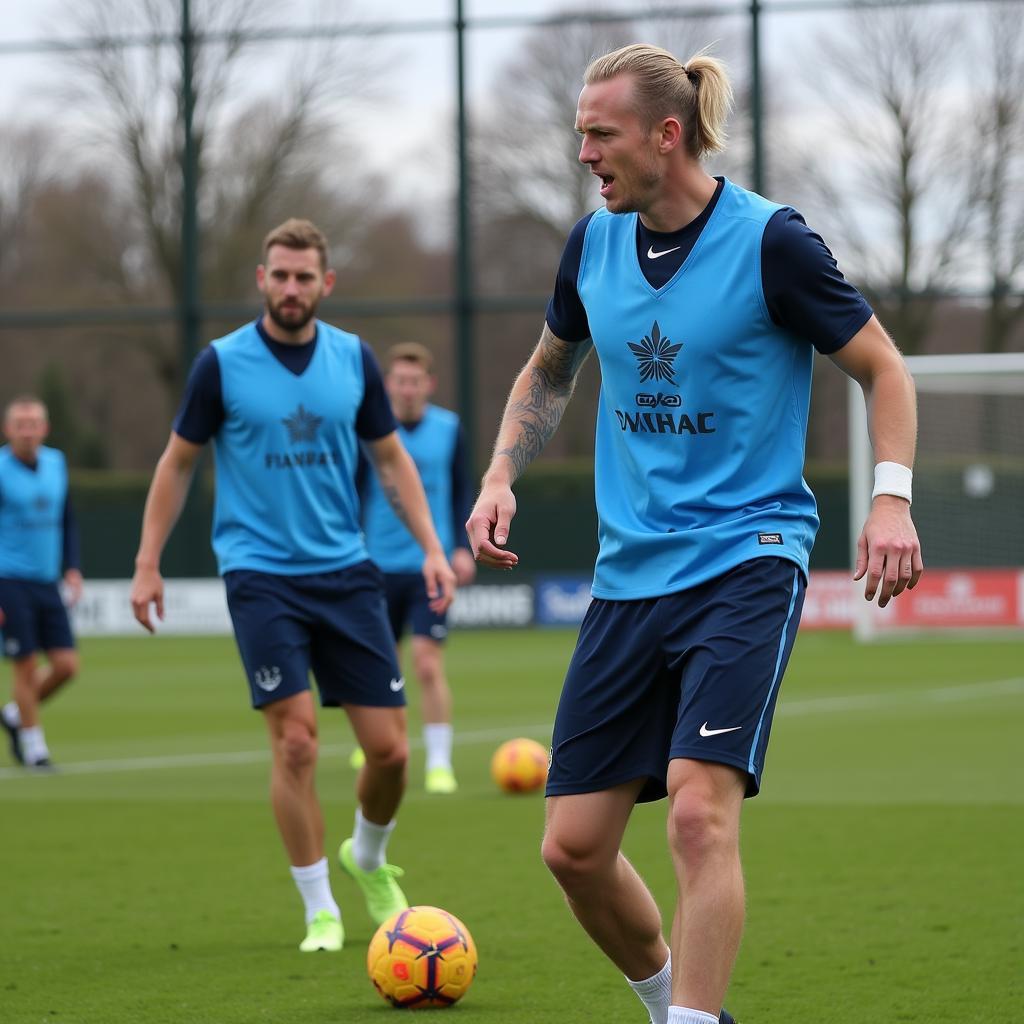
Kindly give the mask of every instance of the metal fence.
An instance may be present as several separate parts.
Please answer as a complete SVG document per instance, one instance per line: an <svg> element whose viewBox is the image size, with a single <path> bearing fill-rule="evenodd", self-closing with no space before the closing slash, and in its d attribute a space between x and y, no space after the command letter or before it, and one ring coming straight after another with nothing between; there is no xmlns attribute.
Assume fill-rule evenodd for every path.
<svg viewBox="0 0 1024 1024"><path fill-rule="evenodd" d="M284 92L302 79L302 54L335 51L363 77L351 91L361 129L351 132L344 164L332 170L335 189L360 176L359 152L392 150L362 204L342 204L353 221L371 210L376 186L388 192L387 209L408 217L428 238L412 238L429 254L408 284L379 252L373 279L359 248L346 256L354 289L324 305L325 316L394 335L430 324L431 337L449 371L442 393L466 420L475 463L500 411L500 398L538 329L559 249L548 219L506 212L483 232L500 187L484 173L489 146L504 146L506 178L530 178L540 169L530 124L509 124L495 136L494 111L516 86L515 69L545 35L580 31L640 33L677 42L705 30L719 31L741 86L729 174L756 191L768 191L792 155L773 135L780 108L793 103L786 90L822 27L841 37L840 19L860 18L865 31L893 12L924 22L968 15L975 21L1021 5L991 0L872 2L829 0L617 5L606 10L502 10L500 4L457 0L419 3L414 20L325 19L293 24L275 23L275 8L230 4L208 5L172 0L145 30L126 13L149 5L54 2L57 36L0 40L0 75L28 83L34 120L21 108L0 114L22 133L7 146L10 154L48 129L61 133L65 117L80 141L69 150L57 147L61 165L48 173L57 213L33 193L34 205L18 208L19 193L0 176L0 196L8 192L6 260L0 254L0 356L9 369L0 393L34 385L50 362L47 352L100 346L92 365L78 352L67 388L78 419L124 435L153 415L152 399L133 414L109 411L132 396L107 399L131 363L124 350L147 331L163 331L163 344L154 340L152 372L179 384L182 370L212 331L253 314L252 286L223 284L213 296L204 284L210 266L227 260L200 231L228 231L203 209L223 201L242 240L266 230L275 208L272 195L252 197L243 212L231 206L216 175L245 149L254 166L275 155L259 153L261 99L277 117L277 97L256 84L265 76ZM1012 320L1020 303L1019 261L991 280L966 261L962 278L894 273L886 284L901 302L935 301L937 292L975 301L998 299ZM109 273L77 278L91 251L86 235L92 209L87 188L76 193L68 181L76 157L91 168L101 190L106 162L129 230L123 252L102 252ZM56 217L82 257L63 275L59 252L40 256L46 216ZM503 230L524 239L514 274L495 269L488 256ZM145 91L145 66L152 66L152 96L122 97L122 111L108 109L133 80ZM140 215L147 172L154 180L152 202L169 207L151 221ZM973 70L953 60L943 53L950 90ZM307 147L312 161L325 138L314 127L294 145ZM136 449L106 460L116 466L136 467L145 459ZM794 89L813 117L814 77ZM339 116L337 101L319 96L324 126ZM586 450L588 430L580 427L562 454ZM162 148L167 157L160 176L140 168ZM417 104L419 91L439 93L431 115ZM425 68L411 80L398 74L402 62ZM166 430L161 427L142 447L147 459ZM218 91L216 118L200 86ZM60 95L34 87L40 82L64 84ZM406 166L421 161L422 189ZM492 342L512 332L524 340L513 345ZM282 76L284 53L301 60ZM103 32L84 32L90 11ZM522 167L514 167L517 135L522 141ZM57 268L39 287L39 266ZM248 267L259 253L251 249L238 258ZM388 79L400 82L398 94L388 94ZM909 49L903 57L909 67L919 56ZM495 64L505 68L505 75L488 78ZM120 69L125 83L104 81ZM534 250L539 268L524 268ZM218 78L218 62L234 68ZM240 112L248 96L256 111ZM163 258L163 277L152 269Z"/></svg>

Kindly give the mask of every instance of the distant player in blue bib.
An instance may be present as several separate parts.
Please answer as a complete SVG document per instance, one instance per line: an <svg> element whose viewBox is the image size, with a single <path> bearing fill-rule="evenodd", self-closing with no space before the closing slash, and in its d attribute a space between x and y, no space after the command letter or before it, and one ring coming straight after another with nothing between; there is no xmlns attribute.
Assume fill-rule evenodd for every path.
<svg viewBox="0 0 1024 1024"><path fill-rule="evenodd" d="M576 114L582 160L598 178L605 206L578 223L568 238L539 344L513 387L479 499L468 523L473 551L484 564L510 569L519 559L506 546L515 507L511 487L556 429L583 360L596 349L602 378L596 429L595 480L600 545L589 609L568 672L554 723L543 856L582 926L631 983L655 1024L715 1024L732 1018L721 1009L744 923L744 893L738 841L741 806L759 790L773 711L800 617L810 550L818 523L814 499L802 476L814 349L828 356L863 387L877 462L873 503L861 537L855 579L866 578L865 597L883 604L917 582L923 568L909 510L916 427L914 386L900 355L860 294L846 282L822 240L791 210L706 173L701 158L722 148L731 91L723 66L702 52L684 64L662 49L637 43L597 59L587 68ZM667 796L669 844L679 888L670 950L655 901L620 849L634 803Z"/></svg>
<svg viewBox="0 0 1024 1024"><path fill-rule="evenodd" d="M396 643L409 628L413 668L422 690L423 736L426 756L425 789L433 794L449 794L458 788L452 764L452 698L445 674L443 648L447 633L446 614L433 612L418 568L421 557L416 541L394 511L374 473L360 473L364 528L369 556L384 574L389 617ZM436 385L431 351L416 342L394 345L386 355L384 383L398 424L399 437L418 467L436 528L460 586L470 584L475 577L475 562L467 543L464 526L472 501L465 463L462 429L456 413L429 403Z"/></svg>
<svg viewBox="0 0 1024 1024"><path fill-rule="evenodd" d="M355 478L360 445L367 451L388 499L419 545L421 578L434 612L443 614L452 599L455 579L437 535L415 465L401 444L375 359L364 341L315 318L318 302L334 288L335 272L327 267L327 240L310 221L291 219L267 234L256 279L265 304L261 318L214 342L196 359L167 447L156 468L146 506L131 598L136 619L152 632L151 605L162 618L164 597L159 558L181 509L202 447L212 439L215 451L216 497L212 538L253 705L264 714L272 750L271 803L305 909L307 930L301 951L340 950L344 940L341 913L329 886L323 820L315 788L319 728L308 676L314 675L323 707L343 707L367 759L358 779L355 831L338 850L341 866L361 887L371 917L379 923L408 904L395 878L402 872L386 862L386 848L404 788L407 754L404 686L387 617L381 573L369 559L363 537Z"/></svg>
<svg viewBox="0 0 1024 1024"><path fill-rule="evenodd" d="M40 705L52 697L78 673L79 661L60 583L70 604L76 603L82 594L78 533L68 492L68 476L64 453L43 443L50 428L45 404L33 396L20 396L9 403L4 413L3 428L7 443L0 448L0 642L13 667L13 699L0 709L0 722L8 737L12 758L34 770L52 769L50 753L40 719ZM38 654L45 654L47 665L38 665Z"/></svg>

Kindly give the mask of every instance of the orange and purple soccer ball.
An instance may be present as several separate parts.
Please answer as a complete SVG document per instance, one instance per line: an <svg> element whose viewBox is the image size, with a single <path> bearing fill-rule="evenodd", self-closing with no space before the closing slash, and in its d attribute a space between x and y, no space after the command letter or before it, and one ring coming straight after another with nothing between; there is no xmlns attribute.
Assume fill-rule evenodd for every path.
<svg viewBox="0 0 1024 1024"><path fill-rule="evenodd" d="M442 909L430 906L415 906L399 912L381 925L370 942L367 955L368 974L379 994L394 1007L409 1009L441 1008L453 1005L466 993L476 975L478 956L472 936L460 920Z"/></svg>
<svg viewBox="0 0 1024 1024"><path fill-rule="evenodd" d="M543 786L547 778L548 760L548 753L540 743L528 738L516 738L505 742L495 751L491 763L492 777L501 789L510 793L523 793L535 791Z"/></svg>

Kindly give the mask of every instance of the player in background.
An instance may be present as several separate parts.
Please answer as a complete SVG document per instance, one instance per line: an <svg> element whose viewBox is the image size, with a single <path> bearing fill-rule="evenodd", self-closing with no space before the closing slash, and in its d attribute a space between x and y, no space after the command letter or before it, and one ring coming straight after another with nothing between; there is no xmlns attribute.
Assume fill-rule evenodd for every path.
<svg viewBox="0 0 1024 1024"><path fill-rule="evenodd" d="M14 398L4 411L3 428L7 443L0 450L0 626L4 653L13 663L13 699L0 709L0 723L7 734L13 759L34 770L53 769L40 717L40 705L52 697L78 673L79 659L59 582L63 582L68 602L73 605L81 597L83 580L80 568L78 532L68 492L67 466L63 452L43 444L49 430L48 410L42 400L28 395ZM45 653L46 665L38 664L38 652Z"/></svg>
<svg viewBox="0 0 1024 1024"><path fill-rule="evenodd" d="M539 343L513 387L477 503L467 525L474 552L482 563L510 569L519 559L506 545L516 506L511 486L555 431L586 355L596 348L602 376L596 438L595 473L600 545L590 606L566 678L554 725L543 854L580 924L627 978L656 1024L711 1024L732 1019L721 1009L740 942L745 909L738 831L742 804L759 790L774 706L800 617L811 545L818 525L814 499L802 478L813 352L822 351L863 387L877 464L872 505L859 541L855 579L866 578L865 596L884 605L918 580L924 566L909 507L917 422L913 382L898 351L860 294L844 279L826 246L796 212L706 173L701 158L722 148L731 89L722 64L702 53L683 63L659 47L636 44L598 58L587 69L576 113L582 160L599 179L603 206L571 230ZM621 852L621 840L635 802L665 797L678 900L668 943L651 893Z"/></svg>
<svg viewBox="0 0 1024 1024"><path fill-rule="evenodd" d="M316 318L317 306L335 284L323 235L310 221L291 219L267 234L255 279L264 301L263 315L206 348L196 359L166 448L157 465L146 504L131 598L135 618L152 632L151 605L163 616L163 583L159 568L161 553L179 515L202 447L212 439L216 456L216 500L212 539L253 704L264 715L272 751L271 804L306 913L307 933L300 950L341 950L344 938L341 914L331 890L324 848L324 823L315 787L319 727L308 676L312 670L323 707L343 707L368 759L356 782L355 830L339 849L340 864L362 889L371 918L378 923L408 904L396 880L402 871L386 862L386 850L404 788L408 753L404 687L387 618L380 571L368 559L361 531L355 476L360 441L365 445L389 502L406 522L423 552L422 575L435 612L444 612L452 598L455 580L435 531L416 468L400 442L377 364L365 342Z"/></svg>
<svg viewBox="0 0 1024 1024"><path fill-rule="evenodd" d="M452 698L445 672L443 646L448 633L446 615L433 612L418 567L421 558L414 538L387 501L379 482L363 460L359 479L363 508L363 522L369 556L383 572L390 622L397 644L408 626L414 673L421 687L424 747L426 752L425 788L429 793L450 794L458 788L452 765ZM464 524L473 502L465 464L462 428L456 413L429 403L436 387L431 351L416 342L392 346L385 358L385 385L398 425L400 440L413 459L425 488L432 517L459 584L468 585L475 577L475 560L465 541Z"/></svg>

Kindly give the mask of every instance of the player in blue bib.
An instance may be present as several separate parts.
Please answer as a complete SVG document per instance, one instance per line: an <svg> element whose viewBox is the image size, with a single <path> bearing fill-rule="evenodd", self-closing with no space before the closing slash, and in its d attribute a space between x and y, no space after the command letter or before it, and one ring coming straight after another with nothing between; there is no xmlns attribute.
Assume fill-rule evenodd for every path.
<svg viewBox="0 0 1024 1024"><path fill-rule="evenodd" d="M400 442L377 364L365 342L315 318L318 303L336 283L323 234L309 221L291 219L267 234L256 279L266 307L261 318L214 342L196 360L167 446L156 468L146 507L131 596L135 617L152 632L151 605L162 618L164 597L159 558L184 502L201 447L212 439L215 448L216 499L212 538L253 706L264 714L272 750L271 803L306 912L307 933L299 949L340 951L344 938L341 915L329 884L322 815L314 786L319 731L308 675L314 675L323 707L344 707L367 760L357 780L355 830L339 849L340 865L362 888L370 915L378 923L408 905L396 879L402 871L386 862L386 848L403 791L408 752L404 687L387 618L381 574L367 556L354 477L361 443L368 452L385 494L419 546L422 578L434 612L443 613L451 602L455 580L434 527L416 467Z"/></svg>
<svg viewBox="0 0 1024 1024"><path fill-rule="evenodd" d="M809 555L818 522L813 496L802 478L813 352L824 353L863 387L877 462L873 503L861 537L855 579L866 578L865 597L883 604L917 582L923 568L909 510L916 427L914 387L900 355L860 294L846 282L827 248L797 213L705 172L701 158L720 149L732 92L722 65L702 52L684 64L662 49L637 43L599 58L587 68L576 114L582 160L599 179L605 206L576 225L566 245L540 342L513 387L479 499L467 525L475 555L484 564L511 569L519 559L506 547L515 505L511 487L556 429L583 360L596 349L602 378L596 429L595 480L600 545L590 606L566 678L554 725L543 854L581 925L624 974L657 1024L711 1024L732 1019L721 1009L743 928L744 893L738 841L741 806L759 790L773 711L800 617ZM634 803L668 795L669 847L679 885L670 949L654 898L620 850Z"/></svg>
<svg viewBox="0 0 1024 1024"><path fill-rule="evenodd" d="M65 604L58 584L63 584L68 601L75 604L83 593L77 527L68 493L68 476L64 453L43 443L50 429L46 404L28 394L11 400L4 413L3 428L7 443L0 448L0 642L13 667L12 700L0 709L0 723L7 734L12 757L29 769L52 770L50 754L40 718L40 705L52 697L78 673L79 661ZM46 667L37 664L40 652L46 656Z"/></svg>
<svg viewBox="0 0 1024 1024"><path fill-rule="evenodd" d="M445 673L443 651L447 630L446 615L432 611L419 568L421 557L416 541L392 509L375 474L363 471L360 476L364 531L370 558L383 571L390 624L397 643L409 629L412 665L422 693L421 712L426 759L425 789L432 794L455 793L457 784L452 764L452 698ZM415 342L393 346L386 355L384 381L403 445L412 457L423 482L434 523L460 586L470 584L475 576L475 562L465 540L464 525L472 501L465 463L462 430L457 414L429 402L435 387L430 350Z"/></svg>

